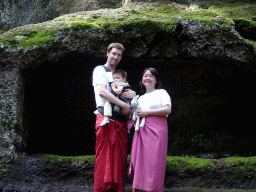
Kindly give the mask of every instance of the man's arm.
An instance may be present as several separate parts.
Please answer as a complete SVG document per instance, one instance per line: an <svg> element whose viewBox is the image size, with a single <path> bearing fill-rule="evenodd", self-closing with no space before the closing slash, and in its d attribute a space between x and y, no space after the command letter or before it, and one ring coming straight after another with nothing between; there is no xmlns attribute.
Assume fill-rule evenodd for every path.
<svg viewBox="0 0 256 192"><path fill-rule="evenodd" d="M136 96L136 92L130 89L125 89L125 92L122 93L121 96L127 98L132 98Z"/></svg>
<svg viewBox="0 0 256 192"><path fill-rule="evenodd" d="M115 104L121 107L123 111L123 114L128 115L130 111L130 105L129 105L115 97L113 94L106 89L106 85L102 84L98 84L97 86L96 84L96 89L99 94L99 96L105 99L110 102Z"/></svg>

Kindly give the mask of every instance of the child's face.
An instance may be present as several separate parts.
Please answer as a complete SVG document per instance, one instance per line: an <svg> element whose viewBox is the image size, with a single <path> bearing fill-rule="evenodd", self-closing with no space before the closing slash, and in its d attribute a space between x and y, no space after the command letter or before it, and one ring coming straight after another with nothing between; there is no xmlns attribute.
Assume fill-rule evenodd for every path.
<svg viewBox="0 0 256 192"><path fill-rule="evenodd" d="M116 82L121 82L125 83L126 79L121 76L121 74L114 74L113 77L113 81Z"/></svg>

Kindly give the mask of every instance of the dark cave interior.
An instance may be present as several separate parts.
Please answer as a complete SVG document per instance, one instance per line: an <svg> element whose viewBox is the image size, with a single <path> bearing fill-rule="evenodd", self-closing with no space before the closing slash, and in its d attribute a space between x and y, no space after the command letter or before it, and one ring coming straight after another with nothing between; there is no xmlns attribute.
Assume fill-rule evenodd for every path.
<svg viewBox="0 0 256 192"><path fill-rule="evenodd" d="M241 140L247 136L256 133L255 132L248 134L250 122L253 115L249 112L251 107L253 74L250 67L245 67L238 64L219 59L210 60L182 58L166 59L165 61L157 62L144 59L136 59L125 54L117 68L126 69L128 76L127 80L138 95L139 91L138 87L142 71L148 67L154 67L159 71L162 82L162 87L168 91L172 100L172 113L168 119L169 131L169 140L174 134L179 135L188 129L191 125L196 134L204 133L205 136L213 137L208 133L218 133L233 134ZM95 119L94 111L95 107L94 91L92 85L91 77L94 67L105 63L107 58L101 58L79 52L70 52L57 61L46 63L33 70L24 72L23 74L25 78L24 116L28 133L26 140L27 146L25 151L29 154L41 153L70 156L85 155L95 155L95 133L94 129ZM212 101L207 99L216 98L213 102L203 102L199 105L186 105L185 109L181 109L182 102L187 98L191 98L194 102L207 101ZM191 121L195 117L202 120L202 124ZM195 112L194 106L201 106ZM188 118L187 113L195 115ZM240 130L233 130L238 126ZM206 126L203 122L208 122ZM132 133L129 138L132 139ZM182 111L186 109L186 113ZM172 145L171 141L168 145Z"/></svg>

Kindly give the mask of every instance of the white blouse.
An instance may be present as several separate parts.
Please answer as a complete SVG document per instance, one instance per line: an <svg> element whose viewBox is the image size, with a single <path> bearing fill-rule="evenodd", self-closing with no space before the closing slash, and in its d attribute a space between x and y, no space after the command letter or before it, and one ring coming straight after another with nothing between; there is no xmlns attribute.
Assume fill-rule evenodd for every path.
<svg viewBox="0 0 256 192"><path fill-rule="evenodd" d="M156 109L161 108L165 105L167 105L167 104L171 106L171 99L169 95L166 90L162 89L157 89L149 93L143 94L145 95L140 96L139 101L139 102L141 109ZM166 116L168 116L167 114Z"/></svg>

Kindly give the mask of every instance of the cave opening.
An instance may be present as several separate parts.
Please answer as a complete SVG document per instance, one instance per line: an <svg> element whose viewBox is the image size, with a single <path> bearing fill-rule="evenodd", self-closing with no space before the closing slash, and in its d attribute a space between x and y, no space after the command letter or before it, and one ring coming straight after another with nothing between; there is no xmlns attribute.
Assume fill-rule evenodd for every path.
<svg viewBox="0 0 256 192"><path fill-rule="evenodd" d="M117 68L125 69L128 75L127 80L134 90L139 94L139 84L142 71L148 67L154 67L159 71L162 82L162 87L168 91L172 100L172 112L168 120L169 132L168 155L179 155L184 152L189 153L216 152L215 146L221 151L229 151L230 154L235 153L252 152L256 147L252 142L252 132L249 131L253 115L244 107L251 107L253 74L249 67L245 67L230 61L215 59L168 58L151 60L131 57L125 54ZM95 120L95 101L91 78L94 66L105 64L106 58L96 57L79 52L70 52L55 62L47 63L32 70L24 72L25 82L25 92L24 103L26 123L28 130L26 154L42 153L68 156L89 155L95 155L95 132L94 128ZM226 135L223 141L216 140L212 135ZM196 140L201 134L206 140ZM208 148L201 145L209 140ZM129 147L131 147L132 134L131 133ZM241 129L233 129L237 126Z"/></svg>
<svg viewBox="0 0 256 192"><path fill-rule="evenodd" d="M25 82L25 94L24 99L27 122L28 129L27 146L27 154L41 153L72 156L75 155L89 155L94 154L94 146L95 140L94 127L95 117L94 113L95 107L93 88L91 84L91 74L95 66L105 62L105 58L97 58L78 52L71 52L66 55L55 62L47 63L33 70L25 72L26 79Z"/></svg>

